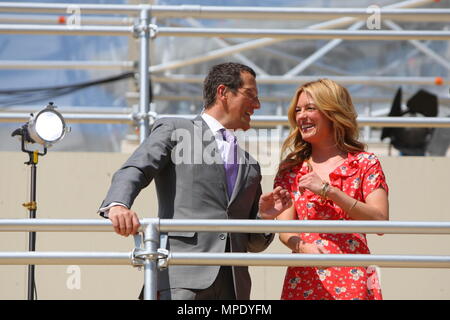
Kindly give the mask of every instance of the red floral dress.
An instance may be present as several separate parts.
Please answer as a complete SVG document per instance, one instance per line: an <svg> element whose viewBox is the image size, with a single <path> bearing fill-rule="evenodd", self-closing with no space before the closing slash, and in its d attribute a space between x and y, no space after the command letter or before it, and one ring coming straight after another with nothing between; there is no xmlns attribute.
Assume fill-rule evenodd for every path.
<svg viewBox="0 0 450 320"><path fill-rule="evenodd" d="M371 267L329 267L325 268L309 267L288 267L284 282L281 299L286 300L349 300L353 299L366 300L382 300L382 295L375 268ZM388 187L379 161L373 153L361 152L354 154L349 153L346 160L329 175L331 185L338 188L350 196L364 203L366 198L374 189L383 188L388 192ZM308 166L306 162L275 178L275 186L281 186L291 192L298 220L351 220L345 211L329 200L323 201L319 196L308 190L301 195L298 189L298 181L301 176L309 172ZM370 254L365 234L357 233L350 234L300 233L301 239L307 243L314 243L321 246L327 252L331 254Z"/></svg>

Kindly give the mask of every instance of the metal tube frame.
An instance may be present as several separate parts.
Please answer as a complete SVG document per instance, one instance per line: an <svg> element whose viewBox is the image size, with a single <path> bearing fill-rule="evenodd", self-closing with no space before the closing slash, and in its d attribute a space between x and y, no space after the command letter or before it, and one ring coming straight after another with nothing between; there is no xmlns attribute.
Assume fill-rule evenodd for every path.
<svg viewBox="0 0 450 320"><path fill-rule="evenodd" d="M159 232L195 231L200 232L234 232L257 233L274 232L345 233L355 233L360 232L370 234L450 234L450 222L444 221L440 222L418 221L320 221L313 220L295 221L251 220L241 219L235 220L223 219L167 219L151 218L140 220L141 227L139 231L144 232L146 226L154 224ZM0 232L109 232L114 231L110 220L87 219L39 219L0 219Z"/></svg>
<svg viewBox="0 0 450 320"><path fill-rule="evenodd" d="M128 123L137 122L140 129L140 141L142 142L149 133L149 122L158 116L149 109L148 75L146 69L152 73L165 71L217 58L222 56L260 47L293 38L315 38L366 39L404 39L412 41L411 37L419 39L450 39L450 32L424 31L405 31L401 30L385 31L324 30L348 25L368 16L367 9L344 8L269 8L235 7L181 6L119 5L106 5L14 3L0 3L0 12L18 12L66 13L69 8L75 7L87 14L110 14L139 15L139 24L135 26L78 26L70 28L66 26L14 25L15 24L0 25L0 33L25 33L107 35L138 36L140 41L140 54L139 75L140 79L139 112L129 115L106 115L102 114L76 115L67 114L66 118L70 121L84 123ZM273 30L249 29L245 30L200 28L159 28L158 35L203 36L261 37L265 38L213 51L204 56L196 57L187 60L152 66L149 65L150 11L154 17L182 17L205 18L229 17L262 18L267 19L269 13L271 18L280 19L299 18L306 14L310 17L316 18L350 16L308 26L307 30ZM379 8L383 18L395 19L409 17L413 14L416 22L418 17L443 17L447 19L450 14L450 10L442 9L407 9L412 7L431 3L431 0L410 0ZM395 119L373 119L365 121L362 116L360 125L389 126L426 126L437 127L448 126L446 119ZM370 83L391 81L391 83L403 82L416 83L435 83L436 79L432 78L428 79L393 78L383 77L376 79L365 77L339 77L339 81L349 83L369 81ZM75 68L82 67L97 68L123 66L130 68L130 63L86 63L68 62L66 66ZM287 121L278 117L265 116L260 118L254 116L254 123L259 126L286 125ZM262 69L260 83L298 83L300 77L273 77L265 75ZM24 115L3 112L0 116L0 121L18 122L25 119ZM28 67L40 67L38 63L30 62ZM319 56L319 52L311 56L311 62ZM42 67L52 67L51 64L43 62ZM304 63L297 67L303 68L309 65ZM330 42L330 48L338 42ZM185 77L180 81L190 81ZM16 66L21 64L17 61Z"/></svg>
<svg viewBox="0 0 450 320"><path fill-rule="evenodd" d="M288 72L284 74L283 78L289 78L297 75L309 66L319 59L325 55L330 51L341 43L344 39L335 39L330 41L321 48L311 55L303 60L303 61L293 68ZM364 21L359 21L350 26L349 30L355 30L359 29L364 25Z"/></svg>
<svg viewBox="0 0 450 320"><path fill-rule="evenodd" d="M138 15L141 10L151 10L156 18L185 18L190 17L204 19L262 19L266 20L271 19L305 19L312 20L321 19L331 19L344 16L348 16L362 19L366 18L369 14L365 8L302 8L294 7L290 8L268 7L233 7L189 5L170 6L158 5L109 5L87 4L47 4L6 2L0 4L0 12L17 12L62 14L66 13L68 9L75 6L85 14L109 14ZM448 21L450 14L450 9L399 9L394 6L380 7L380 12L385 18L403 21ZM431 1L421 1L426 3Z"/></svg>
<svg viewBox="0 0 450 320"><path fill-rule="evenodd" d="M420 42L416 40L408 40L411 44L415 46L418 50L422 52L438 63L443 66L448 70L450 71L450 64L448 61L437 54L429 48ZM383 21L383 23L387 26L393 30L402 30L402 28L397 24L391 21L387 20Z"/></svg>
<svg viewBox="0 0 450 320"><path fill-rule="evenodd" d="M180 220L151 218L141 220L140 230L143 234L144 248L139 241L132 253L102 252L0 252L0 265L34 264L47 265L57 265L78 264L95 265L99 264L120 265L132 264L136 266L144 266L144 299L157 299L157 266L180 265L216 265L241 266L374 266L397 268L450 268L450 256L371 255L334 254L312 255L232 253L173 253L159 248L159 236L160 232L179 231L219 232L248 232L252 233L275 232L364 233L417 234L450 234L450 222L401 222L379 221L297 221L231 220ZM113 229L110 220L92 220L84 219L74 220L52 219L0 219L0 232L40 231L55 232L67 231L76 232L111 232Z"/></svg>
<svg viewBox="0 0 450 320"><path fill-rule="evenodd" d="M32 69L62 69L60 68L69 69L97 69L104 70L102 69L110 70L114 69L125 70L134 70L136 67L134 61L71 61L67 60L57 61L51 61L9 60L0 60L0 69L19 69L23 68Z"/></svg>
<svg viewBox="0 0 450 320"><path fill-rule="evenodd" d="M360 97L356 96L352 98L352 99L355 104L368 102L375 103L386 103L390 104L383 109L372 111L372 115L382 116L388 114L390 109L391 97ZM166 101L203 101L201 96L195 96L179 95L175 96L161 95L155 96L155 100ZM282 103L290 102L292 99L292 97L280 96L260 96L259 98L260 102L272 102L277 104ZM440 103L446 107L450 106L450 98L441 97L443 98L439 98ZM126 98L133 99L137 96L133 93L128 93ZM402 102L406 103L407 99L404 98ZM173 116L177 116L174 113Z"/></svg>
<svg viewBox="0 0 450 320"><path fill-rule="evenodd" d="M279 42L285 41L285 39L264 38L250 41L225 48L211 51L205 55L195 57L181 61L170 62L150 67L150 72L152 73L165 71L175 69L184 66L217 59L228 55L248 50L269 46ZM357 22L357 18L346 17L344 18L339 18L309 26L307 29L314 30L320 30L338 28L342 28L350 24ZM384 9L391 9L410 8L431 3L433 1L427 0L409 0L382 7Z"/></svg>
<svg viewBox="0 0 450 320"><path fill-rule="evenodd" d="M140 103L139 108L140 112L140 116L138 120L139 124L139 141L142 143L148 135L150 130L148 115L150 110L149 97L149 76L148 72L149 66L149 56L150 26L149 28L150 20L150 12L147 8L140 11L140 24L137 30L139 34L140 46L140 61L139 70L140 92Z"/></svg>
<svg viewBox="0 0 450 320"><path fill-rule="evenodd" d="M436 84L436 77L412 77L390 76L347 76L323 75L320 77L331 79L343 84L365 84L372 85L395 84L406 84L411 85L411 84L434 85ZM297 85L306 82L317 80L317 76L294 76L287 78L285 76L261 75L258 78L258 84L292 84ZM164 83L202 83L203 79L202 76L196 75L179 75L175 74L169 75L156 75L152 74L152 81ZM443 81L442 85L446 85L450 84L450 81L446 79L442 79Z"/></svg>
<svg viewBox="0 0 450 320"><path fill-rule="evenodd" d="M336 266L374 266L392 268L450 268L450 256L414 255L400 255L332 254L309 255L279 254L233 253L191 253L171 252L168 256L168 265L214 265L237 266L325 266L329 267ZM30 263L37 265L114 265L118 266L131 265L132 256L130 252L0 252L0 265L26 265ZM144 274L144 282L151 283L147 287L152 293L147 294L151 297L157 291L151 288L157 284L148 280L154 275Z"/></svg>
<svg viewBox="0 0 450 320"><path fill-rule="evenodd" d="M152 111L148 111L143 113L133 113L132 115L120 114L64 114L65 120L69 123L94 123L131 124L138 120L144 128L140 136L143 140L148 134L148 119L157 119L165 117L176 117L193 119L196 115L168 114L156 114ZM357 121L359 126L384 127L413 127L446 128L450 127L450 118L446 117L384 117L358 116ZM289 126L287 116L269 116L261 115L259 116L252 116L252 123L254 127L272 127L280 125ZM29 118L29 114L25 113L6 113L0 113L0 121L9 122L21 122L25 121Z"/></svg>
<svg viewBox="0 0 450 320"><path fill-rule="evenodd" d="M157 262L156 258L151 257L147 256L144 263L144 300L157 300ZM157 223L150 223L145 227L144 234L144 243L146 251L152 254L156 254L159 246L159 233L157 229Z"/></svg>
<svg viewBox="0 0 450 320"><path fill-rule="evenodd" d="M450 31L445 31L423 30L418 31L404 30L399 31L395 30L391 31L377 30L376 32L372 31L336 30L303 30L281 29L256 29L210 28L170 27L158 27L158 36L199 37L211 37L252 38L267 38L288 40L293 39L333 39L338 38L348 40L409 40L413 39L420 40L450 40ZM74 28L68 28L67 26L37 25L0 24L0 34L32 34L36 35L43 34L84 35L111 36L132 36L133 27L127 26L85 26L81 25Z"/></svg>

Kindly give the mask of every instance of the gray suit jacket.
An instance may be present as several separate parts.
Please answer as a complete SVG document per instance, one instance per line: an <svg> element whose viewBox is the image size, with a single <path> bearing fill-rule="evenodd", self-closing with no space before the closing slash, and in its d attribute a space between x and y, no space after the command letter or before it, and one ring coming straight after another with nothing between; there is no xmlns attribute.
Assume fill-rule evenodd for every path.
<svg viewBox="0 0 450 320"><path fill-rule="evenodd" d="M136 195L154 179L156 186L159 207L158 216L163 219L257 219L258 203L261 192L261 177L259 164L246 152L239 148L238 152L240 161L238 176L232 196L228 200L224 166L213 134L200 115L193 120L174 118L160 119L154 123L150 135L137 149L121 168L114 174L111 186L102 207L114 202L120 202L131 208ZM222 253L226 251L227 238L230 238L230 252L261 252L273 241L273 235L268 236L252 233L238 233L228 234L216 232L169 232L168 237L168 249L174 252L213 252ZM221 266L169 266L168 270L159 273L158 284L159 289L178 288L205 289L213 283ZM248 267L233 267L235 290L237 299L250 299L251 282Z"/></svg>

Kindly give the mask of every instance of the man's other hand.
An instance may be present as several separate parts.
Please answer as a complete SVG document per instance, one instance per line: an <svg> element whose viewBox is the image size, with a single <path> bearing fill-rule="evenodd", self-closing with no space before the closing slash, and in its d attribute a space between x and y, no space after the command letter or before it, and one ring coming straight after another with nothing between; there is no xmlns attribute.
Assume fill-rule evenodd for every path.
<svg viewBox="0 0 450 320"><path fill-rule="evenodd" d="M139 219L136 213L123 206L118 205L110 208L108 213L108 217L112 222L115 232L120 235L127 237L131 234L133 235L138 233L138 228L139 230L140 224Z"/></svg>
<svg viewBox="0 0 450 320"><path fill-rule="evenodd" d="M292 204L291 196L287 190L283 189L279 186L271 192L266 193L261 196L259 202L259 212L260 216L264 219L275 219L279 215L285 210L289 208Z"/></svg>

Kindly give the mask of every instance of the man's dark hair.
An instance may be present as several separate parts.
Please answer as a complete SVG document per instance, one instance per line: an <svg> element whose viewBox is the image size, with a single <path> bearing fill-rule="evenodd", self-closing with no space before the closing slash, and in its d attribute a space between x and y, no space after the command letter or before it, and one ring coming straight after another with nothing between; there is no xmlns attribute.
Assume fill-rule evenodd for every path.
<svg viewBox="0 0 450 320"><path fill-rule="evenodd" d="M242 72L247 72L256 78L256 74L253 69L245 65L238 63L229 62L212 66L210 70L204 81L203 91L204 103L205 109L209 108L216 100L216 95L217 87L222 84L228 87L234 92L238 89L243 86L241 75Z"/></svg>

